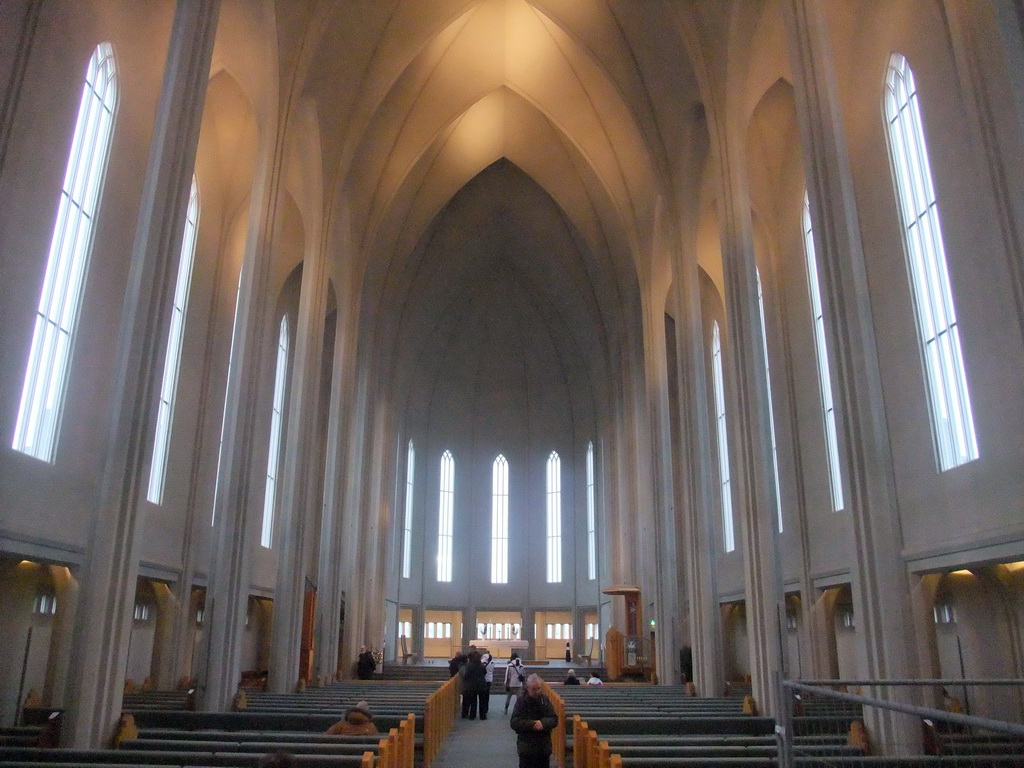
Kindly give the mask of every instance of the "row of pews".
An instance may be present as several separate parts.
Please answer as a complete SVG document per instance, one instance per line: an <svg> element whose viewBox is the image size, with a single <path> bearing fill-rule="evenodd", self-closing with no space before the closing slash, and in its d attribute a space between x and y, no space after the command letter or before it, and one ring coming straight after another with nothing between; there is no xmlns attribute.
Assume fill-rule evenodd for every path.
<svg viewBox="0 0 1024 768"><path fill-rule="evenodd" d="M1005 768L1024 765L1024 743L959 734L945 739L935 754L903 757L870 755L863 730L863 714L860 705L822 698L806 698L795 703L792 721L791 755L784 757L775 719L752 714L739 697L703 698L688 696L685 688L632 685L606 685L598 688L560 686L550 689L552 697L558 697L570 730L566 735L566 762L576 768L662 767L667 768L776 768L781 765L809 768Z"/></svg>
<svg viewBox="0 0 1024 768"><path fill-rule="evenodd" d="M242 710L227 712L204 712L187 709L187 701L175 692L148 691L126 694L122 728L112 748L83 750L37 745L45 738L47 725L31 725L0 729L0 766L26 768L66 768L72 765L90 768L185 768L258 768L274 753L288 753L293 764L307 768L407 768L428 764L446 730L438 730L438 721L453 720L457 695L450 684L418 683L351 682L334 684L293 694L248 693ZM375 735L329 735L324 732L359 701L367 701L379 733ZM424 724L433 710L433 735Z"/></svg>

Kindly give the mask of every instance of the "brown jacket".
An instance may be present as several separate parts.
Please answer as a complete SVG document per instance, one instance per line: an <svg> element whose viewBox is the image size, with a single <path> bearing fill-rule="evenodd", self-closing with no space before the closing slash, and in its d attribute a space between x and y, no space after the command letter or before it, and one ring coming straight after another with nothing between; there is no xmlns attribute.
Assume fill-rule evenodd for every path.
<svg viewBox="0 0 1024 768"><path fill-rule="evenodd" d="M379 733L370 713L363 709L354 707L347 711L343 719L333 725L327 730L327 734L336 735L342 734L353 735L371 735Z"/></svg>

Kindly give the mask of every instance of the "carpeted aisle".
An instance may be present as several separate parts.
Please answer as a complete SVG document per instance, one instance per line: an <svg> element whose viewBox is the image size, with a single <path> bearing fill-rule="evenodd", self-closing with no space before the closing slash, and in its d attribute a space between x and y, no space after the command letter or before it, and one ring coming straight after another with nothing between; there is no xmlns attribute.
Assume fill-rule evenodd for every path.
<svg viewBox="0 0 1024 768"><path fill-rule="evenodd" d="M449 735L436 759L432 764L432 768L472 768L476 766L483 768L518 768L518 759L516 751L516 735L509 726L511 711L503 715L504 694L491 696L491 705L487 721L457 719L454 729ZM553 758L550 765L555 765Z"/></svg>

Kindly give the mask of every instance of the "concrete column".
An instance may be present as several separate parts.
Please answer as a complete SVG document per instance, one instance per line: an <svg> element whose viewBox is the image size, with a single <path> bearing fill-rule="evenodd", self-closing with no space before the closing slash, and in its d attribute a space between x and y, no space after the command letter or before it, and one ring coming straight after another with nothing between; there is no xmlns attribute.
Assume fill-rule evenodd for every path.
<svg viewBox="0 0 1024 768"><path fill-rule="evenodd" d="M356 326L354 310L358 302L340 301L334 329L335 338L329 401L323 503L320 531L320 545L318 566L317 641L314 646L315 666L319 674L337 675L346 665L340 663L339 656L341 608L345 583L342 563L346 550L346 484L350 427L352 414L351 401L355 339L352 329Z"/></svg>
<svg viewBox="0 0 1024 768"><path fill-rule="evenodd" d="M109 740L120 715L130 626L132 620L142 529L137 503L145 488L144 457L151 443L152 405L156 400L177 266L219 9L218 0L205 3L179 2L175 13L162 91L157 112L119 334L109 421L105 426L109 448L92 514L95 521L84 564L75 634L76 664L91 674L73 676L64 739L66 746L97 748Z"/></svg>
<svg viewBox="0 0 1024 768"><path fill-rule="evenodd" d="M73 633L80 586L77 578L67 567L50 565L48 569L55 588L57 610L52 623L49 659L43 693L43 701L55 707L65 707L71 662L73 655Z"/></svg>
<svg viewBox="0 0 1024 768"><path fill-rule="evenodd" d="M738 543L742 550L745 574L746 613L753 695L761 712L772 714L777 709L779 671L784 668L785 607L783 586L777 550L777 492L772 451L767 374L758 292L753 233L742 136L737 133L738 120L729 120L724 106L711 122L716 128L720 175L720 219L727 322L727 356L729 368L726 385L729 419L730 460L735 490L734 508L741 523Z"/></svg>
<svg viewBox="0 0 1024 768"><path fill-rule="evenodd" d="M821 5L807 0L786 0L782 5L789 45L799 126L808 170L808 190L821 278L826 328L834 361L836 405L846 429L840 437L847 508L853 526L854 550L852 589L858 620L864 676L873 679L914 677L913 625L905 570L901 556L902 545L880 376L856 204L833 63ZM885 753L915 749L914 742L920 740L920 728L903 716L871 708L867 728ZM904 689L894 689L893 696L905 700L908 694Z"/></svg>
<svg viewBox="0 0 1024 768"><path fill-rule="evenodd" d="M839 667L834 622L834 607L839 590L834 588L825 590L813 601L808 612L808 620L812 644L813 678L820 679L838 679Z"/></svg>
<svg viewBox="0 0 1024 768"><path fill-rule="evenodd" d="M320 487L318 479L323 470L319 458L318 443L323 342L328 286L325 257L318 241L307 245L303 272L293 357L288 363L290 381L287 424L283 449L283 485L274 528L274 540L278 555L278 571L274 597L275 603L268 688L278 693L290 691L298 679L303 614L306 553L311 545L310 537L323 501L312 492ZM314 678L319 677L318 664L313 663Z"/></svg>
<svg viewBox="0 0 1024 768"><path fill-rule="evenodd" d="M678 306L676 334L680 413L679 417L681 454L679 471L684 507L679 511L683 524L681 547L685 589L688 602L689 642L692 653L694 686L701 695L714 695L724 687L721 621L717 600L718 589L715 554L719 545L714 534L716 528L712 516L720 507L713 479L711 425L708 412L709 396L707 374L706 347L700 293L700 281L696 250L690 244L680 248L673 262L673 283L677 286ZM697 221L683 221L680 228L696 230ZM703 120L702 114L689 116L693 120Z"/></svg>
<svg viewBox="0 0 1024 768"><path fill-rule="evenodd" d="M172 690L176 684L178 670L169 663L174 656L172 649L177 640L177 628L182 610L175 594L166 584L155 582L151 583L157 602L156 620L151 669L151 678L156 690Z"/></svg>
<svg viewBox="0 0 1024 768"><path fill-rule="evenodd" d="M1024 0L994 0L989 3L979 3L968 0L943 0L944 12L963 96L969 109L963 118L972 122L982 148L1003 246L1002 252L1012 288L1018 326L1024 337L1024 261L1019 257L1024 249L1024 169L1019 159L1024 151Z"/></svg>

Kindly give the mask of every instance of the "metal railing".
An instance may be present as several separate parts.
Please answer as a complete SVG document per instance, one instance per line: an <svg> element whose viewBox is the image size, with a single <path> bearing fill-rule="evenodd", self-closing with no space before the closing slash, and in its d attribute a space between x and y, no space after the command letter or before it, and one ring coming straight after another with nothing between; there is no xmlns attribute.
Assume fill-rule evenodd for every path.
<svg viewBox="0 0 1024 768"><path fill-rule="evenodd" d="M1024 679L973 680L919 679L915 680L853 680L781 681L785 702L779 709L779 764L785 768L863 764L867 755L890 757L890 763L939 764L945 767L1024 766Z"/></svg>

